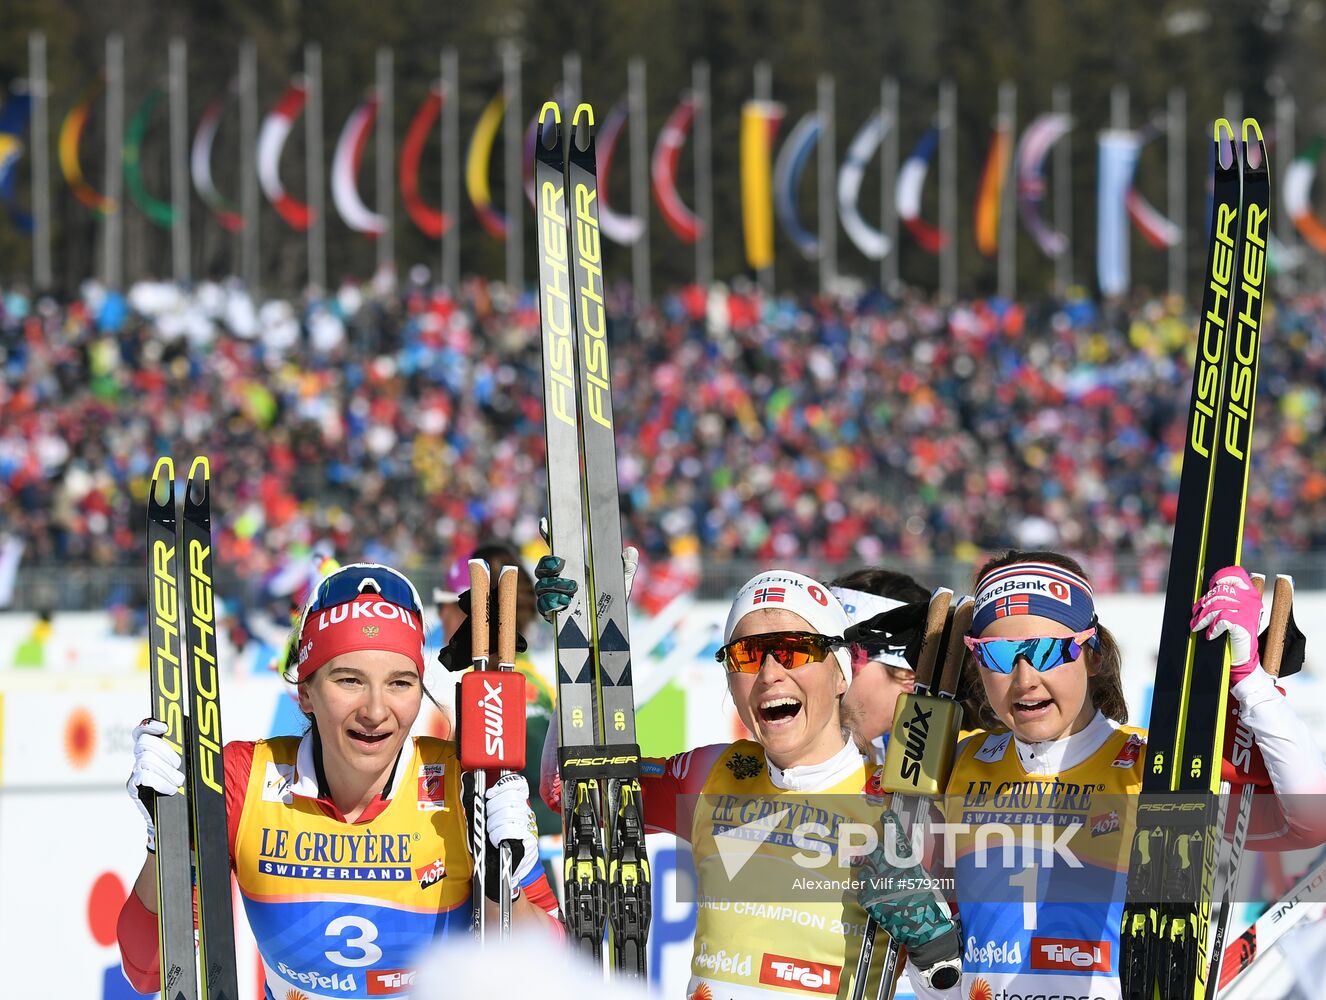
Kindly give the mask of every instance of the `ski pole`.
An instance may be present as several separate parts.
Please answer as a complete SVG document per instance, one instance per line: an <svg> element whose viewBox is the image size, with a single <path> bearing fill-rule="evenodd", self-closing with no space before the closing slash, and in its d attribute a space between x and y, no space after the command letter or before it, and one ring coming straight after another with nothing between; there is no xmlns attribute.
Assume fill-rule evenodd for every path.
<svg viewBox="0 0 1326 1000"><path fill-rule="evenodd" d="M1211 985L1213 1000L1219 993L1219 978L1235 888L1243 854L1256 786L1251 780L1241 785L1235 822L1229 841L1220 845L1225 854L1224 865L1217 865L1218 877L1223 871L1224 879L1218 916L1214 922L1214 933L1209 955L1207 983ZM1263 669L1274 678L1279 676L1290 615L1292 609L1293 585L1292 576L1277 575L1274 587L1266 647L1261 653ZM1259 594L1264 592L1265 576L1255 573L1251 578ZM1221 791L1223 796L1229 795L1232 789L1231 782L1223 781Z"/></svg>
<svg viewBox="0 0 1326 1000"><path fill-rule="evenodd" d="M474 895L475 901L474 930L482 941L486 932L485 896L486 878L486 773L481 767L472 771L474 791L472 814L471 840L474 870ZM489 622L490 587L490 571L486 560L472 559L468 563L470 583L471 660L475 673L486 671L489 660L490 627Z"/></svg>
<svg viewBox="0 0 1326 1000"><path fill-rule="evenodd" d="M514 674L516 647L516 615L518 568L513 565L504 565L499 573L498 588L498 672ZM500 936L505 939L510 937L513 888L512 845L507 839L499 845L500 888L499 892ZM524 702L517 705L522 723L524 718ZM517 734L508 732L503 735L506 740L512 740ZM524 733L521 725L518 742L524 744ZM502 770L497 773L499 779L512 771Z"/></svg>
<svg viewBox="0 0 1326 1000"><path fill-rule="evenodd" d="M946 588L937 588L931 596L918 662L915 668L915 691L923 696L929 689L940 647L942 634L953 592ZM851 995L852 1000L864 1000L867 978L873 955L875 939L881 925L868 914ZM901 824L907 824L904 834L909 833L911 813L909 809L911 802L901 800L890 803ZM896 947L891 938L888 945L893 956L885 955L885 967L881 977L881 986L892 977L897 957ZM905 695L899 698L899 710L903 708Z"/></svg>

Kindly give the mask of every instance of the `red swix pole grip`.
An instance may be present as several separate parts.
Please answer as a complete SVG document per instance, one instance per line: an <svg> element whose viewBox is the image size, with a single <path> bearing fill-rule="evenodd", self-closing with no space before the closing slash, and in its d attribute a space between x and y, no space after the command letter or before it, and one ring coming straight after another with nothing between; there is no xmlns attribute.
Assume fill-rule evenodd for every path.
<svg viewBox="0 0 1326 1000"><path fill-rule="evenodd" d="M460 728L460 759L463 770L522 770L525 765L525 721L526 699L525 677L517 671L471 671L462 676L459 688L459 711L466 721Z"/></svg>

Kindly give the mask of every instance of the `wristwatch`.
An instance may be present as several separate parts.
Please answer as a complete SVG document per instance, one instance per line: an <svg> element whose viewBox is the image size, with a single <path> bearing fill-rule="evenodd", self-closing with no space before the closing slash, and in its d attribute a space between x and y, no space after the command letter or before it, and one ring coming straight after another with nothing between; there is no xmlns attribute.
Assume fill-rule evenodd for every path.
<svg viewBox="0 0 1326 1000"><path fill-rule="evenodd" d="M958 985L961 979L962 963L960 957L941 961L924 970L918 970L922 983L928 988L938 990L946 990Z"/></svg>

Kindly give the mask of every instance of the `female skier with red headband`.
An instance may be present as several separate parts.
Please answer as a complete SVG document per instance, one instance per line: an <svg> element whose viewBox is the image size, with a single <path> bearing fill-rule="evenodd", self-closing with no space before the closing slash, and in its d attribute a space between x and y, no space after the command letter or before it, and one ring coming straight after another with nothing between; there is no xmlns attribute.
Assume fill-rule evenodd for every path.
<svg viewBox="0 0 1326 1000"><path fill-rule="evenodd" d="M407 577L384 565L351 563L322 580L304 609L286 678L297 684L299 705L312 724L305 735L226 744L224 755L230 860L264 964L267 997L365 997L385 992L379 973L396 983L430 941L470 928L472 865L457 751L451 742L409 735L423 698L424 628L420 598ZM538 848L525 778L510 773L487 790L488 897L497 894L496 844L516 840L514 920L554 926L557 903L538 864ZM119 917L118 935L126 978L142 994L159 990L156 872L149 856ZM155 832L147 803L153 795L174 795L184 783L182 759L163 741L164 725L149 719L134 730L134 767L127 789L146 821L148 852L153 851Z"/></svg>

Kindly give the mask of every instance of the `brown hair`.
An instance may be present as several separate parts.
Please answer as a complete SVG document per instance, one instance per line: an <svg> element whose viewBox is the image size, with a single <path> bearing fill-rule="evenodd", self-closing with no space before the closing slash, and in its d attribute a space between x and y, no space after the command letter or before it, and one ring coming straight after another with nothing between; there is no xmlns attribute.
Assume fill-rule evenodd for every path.
<svg viewBox="0 0 1326 1000"><path fill-rule="evenodd" d="M1084 653L1095 672L1088 679L1088 693L1094 707L1107 717L1119 723L1126 723L1128 715L1121 679L1121 653L1116 640L1105 626L1097 621L1096 634L1099 644L1097 650L1086 646ZM969 652L964 662L962 690L960 694L969 717L986 729L1006 728L990 706L975 658ZM1079 563L1067 555L1047 550L1010 550L986 562L975 575L974 586L992 570L1020 562L1049 563L1087 579L1087 575Z"/></svg>

